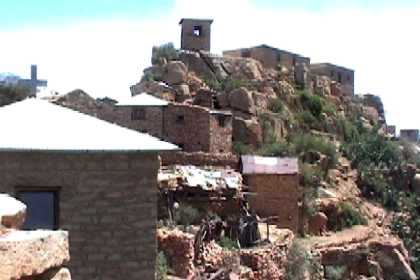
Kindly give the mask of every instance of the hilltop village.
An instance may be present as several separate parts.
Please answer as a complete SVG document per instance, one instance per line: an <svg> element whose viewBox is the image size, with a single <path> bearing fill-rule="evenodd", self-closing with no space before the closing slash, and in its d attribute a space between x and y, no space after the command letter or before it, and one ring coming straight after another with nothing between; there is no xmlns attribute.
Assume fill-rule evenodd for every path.
<svg viewBox="0 0 420 280"><path fill-rule="evenodd" d="M417 279L420 272L420 227L417 219L420 207L420 139L418 130L402 130L398 139L395 127L386 123L383 105L379 97L371 94L354 95L354 70L329 63L312 63L309 57L265 45L229 50L220 55L211 53L211 20L181 19L181 49L175 49L172 43L153 47L150 66L144 70L138 83L130 87L132 97L118 101L108 98L94 99L82 90L40 98L26 98L36 95L36 87L47 83L37 80L36 67L32 66L30 89L26 94L16 89L2 90L0 113L0 192L5 193L0 196L0 279L66 280L71 279L383 279Z"/></svg>

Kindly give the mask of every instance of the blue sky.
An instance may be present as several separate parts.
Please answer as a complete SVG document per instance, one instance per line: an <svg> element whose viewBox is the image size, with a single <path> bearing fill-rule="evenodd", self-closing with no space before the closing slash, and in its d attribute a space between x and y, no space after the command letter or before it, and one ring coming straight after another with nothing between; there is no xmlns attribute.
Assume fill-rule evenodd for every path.
<svg viewBox="0 0 420 280"><path fill-rule="evenodd" d="M419 74L417 67L420 63L420 39L417 35L420 24L420 0L391 0L325 0L321 1L309 0L156 0L150 1L128 0L80 0L66 1L41 0L35 1L21 0L17 1L2 1L0 8L3 12L0 18L0 72L11 72L25 77L29 75L29 64L38 64L39 77L47 79L51 88L63 93L81 87L94 97L109 96L120 100L129 95L129 86L139 81L144 68L149 67L152 46L172 41L179 47L180 29L178 25L179 19L183 17L213 18L212 33L212 52L219 54L224 50L250 46L264 43L311 57L313 62L329 62L355 69L356 93L370 93L380 95L384 103L388 122L402 128L420 127L420 94L415 84Z"/></svg>

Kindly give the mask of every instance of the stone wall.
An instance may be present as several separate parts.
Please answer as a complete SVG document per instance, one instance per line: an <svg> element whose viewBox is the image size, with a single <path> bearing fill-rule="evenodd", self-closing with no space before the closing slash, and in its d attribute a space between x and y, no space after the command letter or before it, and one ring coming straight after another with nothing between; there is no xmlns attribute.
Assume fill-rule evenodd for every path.
<svg viewBox="0 0 420 280"><path fill-rule="evenodd" d="M327 63L321 63L319 64L314 64L310 65L311 73L315 75L326 76L330 78L333 81L340 83L341 85L342 92L350 96L354 95L354 72L353 70L342 67Z"/></svg>
<svg viewBox="0 0 420 280"><path fill-rule="evenodd" d="M223 115L224 121L224 127L219 124L219 114L213 115L209 109L198 106L194 106L179 104L169 104L164 111L164 134L163 138L167 141L179 145L185 152L197 152L199 151L215 153L229 153L232 149L232 123L230 115Z"/></svg>
<svg viewBox="0 0 420 280"><path fill-rule="evenodd" d="M59 228L70 231L70 252L71 260L69 265L74 280L95 279L154 279L154 273L156 253L156 226L157 174L159 166L157 155L137 154L61 154L28 152L14 153L1 152L0 157L0 191L12 194L16 192L16 187L35 188L39 190L45 188L57 188L59 199Z"/></svg>
<svg viewBox="0 0 420 280"><path fill-rule="evenodd" d="M224 114L210 114L210 148L209 152L217 154L218 153L230 153L232 150L232 116Z"/></svg>
<svg viewBox="0 0 420 280"><path fill-rule="evenodd" d="M212 20L202 20L186 19L181 20L182 27L181 38L181 50L199 50L210 51L211 37L211 26ZM194 29L196 26L200 28L200 35L198 36L194 35Z"/></svg>
<svg viewBox="0 0 420 280"><path fill-rule="evenodd" d="M162 165L166 166L173 165L184 165L207 166L228 166L234 169L239 168L239 157L231 153L218 154L199 152L190 153L182 152L164 152L160 154L162 161Z"/></svg>
<svg viewBox="0 0 420 280"><path fill-rule="evenodd" d="M298 202L299 198L298 179L298 175L244 175L244 181L245 185L249 186L251 192L257 193L250 198L250 203L251 209L255 210L257 214L263 217L274 216L278 216L278 226L289 229L296 233L299 225L299 213Z"/></svg>
<svg viewBox="0 0 420 280"><path fill-rule="evenodd" d="M114 110L114 118L113 122L125 127L141 132L148 133L156 137L161 138L163 137L163 113L164 107L160 106L117 106ZM144 110L144 119L133 119L132 116L134 110Z"/></svg>

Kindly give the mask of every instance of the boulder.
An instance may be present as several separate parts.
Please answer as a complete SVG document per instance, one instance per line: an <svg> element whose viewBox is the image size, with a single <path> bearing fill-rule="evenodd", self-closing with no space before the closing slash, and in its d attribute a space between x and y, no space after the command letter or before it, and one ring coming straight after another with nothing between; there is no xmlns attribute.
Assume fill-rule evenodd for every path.
<svg viewBox="0 0 420 280"><path fill-rule="evenodd" d="M64 231L11 231L4 235L0 236L0 261L1 265L0 274L0 279L20 279L23 277L37 275L41 274L52 268L61 266L65 263L69 261L69 254L68 233Z"/></svg>
<svg viewBox="0 0 420 280"><path fill-rule="evenodd" d="M186 100L191 98L190 90L189 89L188 85L184 84L179 84L181 85L175 85L173 86L176 92L176 98L175 98L177 102L183 102Z"/></svg>
<svg viewBox="0 0 420 280"><path fill-rule="evenodd" d="M134 96L145 92L149 94L153 95L157 97L171 102L176 100L175 99L175 90L171 87L169 87L166 83L162 82L152 81L143 81L139 83L130 87L130 89L132 96Z"/></svg>
<svg viewBox="0 0 420 280"><path fill-rule="evenodd" d="M256 148L261 145L263 140L262 131L261 127L259 123L256 119L252 119L246 120L240 117L234 117L233 126L233 137L234 141L243 143L252 146Z"/></svg>
<svg viewBox="0 0 420 280"><path fill-rule="evenodd" d="M255 106L253 98L252 93L244 87L239 87L241 88L236 89L229 93L229 103L232 108L251 114L255 114Z"/></svg>
<svg viewBox="0 0 420 280"><path fill-rule="evenodd" d="M200 53L192 51L182 51L180 54L179 58L187 67L190 72L194 72L196 76L209 80L216 81L217 79L215 74L213 71L205 61L201 58Z"/></svg>
<svg viewBox="0 0 420 280"><path fill-rule="evenodd" d="M243 80L247 80L262 81L263 79L263 75L264 69L259 61L251 58L235 57L223 57L223 68L227 70L228 73L230 73L233 79Z"/></svg>
<svg viewBox="0 0 420 280"><path fill-rule="evenodd" d="M322 235L326 232L327 228L328 218L325 214L321 212L317 212L314 216L310 217L308 224L308 229L310 234L315 235Z"/></svg>
<svg viewBox="0 0 420 280"><path fill-rule="evenodd" d="M171 61L165 65L163 74L162 79L164 81L170 85L177 85L181 84L186 83L187 79L187 74L188 70L186 66L183 62L179 61Z"/></svg>
<svg viewBox="0 0 420 280"><path fill-rule="evenodd" d="M35 278L34 280L71 280L71 275L69 269L65 268L54 268L50 270Z"/></svg>
<svg viewBox="0 0 420 280"><path fill-rule="evenodd" d="M285 97L294 95L295 93L294 87L289 83L286 81L279 81L278 86L275 90L279 98L280 97Z"/></svg>
<svg viewBox="0 0 420 280"><path fill-rule="evenodd" d="M20 229L24 223L26 215L26 210L27 208L25 204L14 198L8 195L4 194L0 194L0 227L2 226L7 228Z"/></svg>

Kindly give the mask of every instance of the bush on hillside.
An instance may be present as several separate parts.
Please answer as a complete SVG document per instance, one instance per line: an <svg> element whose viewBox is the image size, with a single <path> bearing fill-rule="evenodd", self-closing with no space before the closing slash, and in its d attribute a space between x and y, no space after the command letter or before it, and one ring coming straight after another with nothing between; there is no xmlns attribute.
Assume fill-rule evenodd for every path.
<svg viewBox="0 0 420 280"><path fill-rule="evenodd" d="M320 119L323 111L323 105L322 101L320 97L316 95L312 95L305 91L300 93L300 98L303 108L310 111L313 116L318 119Z"/></svg>
<svg viewBox="0 0 420 280"><path fill-rule="evenodd" d="M315 151L327 156L328 160L328 164L327 168L330 169L335 167L338 161L338 157L335 145L327 140L321 137L316 136L309 134L298 134L293 136L291 141L293 145L296 154L302 156L307 153L311 151Z"/></svg>
<svg viewBox="0 0 420 280"><path fill-rule="evenodd" d="M159 46L154 46L152 49L152 64L154 65L159 63L160 59L164 59L167 61L176 60L179 58L179 54L177 50L175 49L174 44L170 42L170 43L163 44Z"/></svg>
<svg viewBox="0 0 420 280"><path fill-rule="evenodd" d="M159 252L158 252L156 260L156 279L159 280L164 280L168 279L168 263L165 254L161 251Z"/></svg>
<svg viewBox="0 0 420 280"><path fill-rule="evenodd" d="M272 112L276 113L280 113L283 112L284 108L284 105L280 98L276 98L278 99L275 99L270 103L269 108Z"/></svg>

